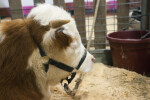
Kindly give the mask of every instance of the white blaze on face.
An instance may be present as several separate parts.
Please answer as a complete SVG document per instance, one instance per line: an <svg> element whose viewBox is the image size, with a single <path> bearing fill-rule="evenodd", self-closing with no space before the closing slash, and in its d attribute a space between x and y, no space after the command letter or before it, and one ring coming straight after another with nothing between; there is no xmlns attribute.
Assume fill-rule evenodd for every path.
<svg viewBox="0 0 150 100"><path fill-rule="evenodd" d="M85 48L86 49L83 45L81 41L81 38L78 31L77 30L75 26L74 28L70 26L74 26L75 25L69 25L67 29L64 30L64 33L69 35L69 33L71 37L76 39L71 43L71 44L67 51L66 50L66 54L72 53L70 56L74 58L72 61L73 62L73 66L77 66L79 63L85 52ZM80 67L79 71L80 70L82 72L89 72L91 69L92 68L94 59L95 59L93 55L92 55L88 52L86 50L87 54L86 57L84 61ZM71 31L71 30L75 30L76 31ZM75 35L72 35L73 34Z"/></svg>
<svg viewBox="0 0 150 100"><path fill-rule="evenodd" d="M92 68L94 62L93 62L95 58L93 57L95 56L91 55L88 51L85 51L85 48L82 44L81 42L81 47L78 49L80 50L79 53L80 54L79 58L81 61L82 56L83 58L84 52L88 52L87 53L86 57L84 61L80 67L79 71L80 70L82 72L89 72Z"/></svg>
<svg viewBox="0 0 150 100"><path fill-rule="evenodd" d="M79 70L82 72L89 72L92 68L94 62L94 58L95 59L93 55L91 55L88 51L85 51L85 48L83 46L77 49L81 51L77 51L75 52L77 56L78 55L75 59L76 59L78 63L77 64L79 63L83 56L85 52L87 52L87 53L86 57L84 61L80 67ZM81 45L82 45L82 44L81 43ZM75 56L74 55L74 57L75 57Z"/></svg>
<svg viewBox="0 0 150 100"><path fill-rule="evenodd" d="M92 56L94 55L92 55L88 52L87 51L87 55L83 63L80 68L80 71L84 72L88 72L92 69L93 63L93 59L96 59Z"/></svg>
<svg viewBox="0 0 150 100"><path fill-rule="evenodd" d="M72 63L73 61L73 66L77 66L84 54L86 48L84 47L82 43L81 38L78 31L76 27L76 25L74 21L75 20L71 20L71 22L63 26L64 28L63 33L68 35L72 37L74 40L71 44L70 46L66 51L66 55L70 53L70 55L68 55L68 58L72 59L70 58L73 57ZM82 72L89 72L91 69L92 68L94 59L95 59L93 55L91 55L88 51L86 57L84 61L80 67L79 71L80 70Z"/></svg>
<svg viewBox="0 0 150 100"><path fill-rule="evenodd" d="M27 18L32 18L37 21L43 26L51 24L51 22L55 22L58 20L68 20L70 21L66 24L62 25L61 26L56 28L52 27L50 29L43 37L43 43L42 41L43 47L47 52L48 55L54 57L53 59L57 60L57 61L61 62L70 66L77 67L77 66L81 59L84 54L85 50L85 48L82 43L81 40L81 38L77 29L76 24L74 20L68 12L67 12L63 9L56 6L51 5L47 4L41 4L37 7L32 9ZM53 39L55 39L55 31L63 26L64 30L62 32L65 34L70 36L73 40L72 42L66 50L63 50L56 53L57 50L54 50L52 51L55 51L55 54L51 54L49 53L54 49L49 47L50 43L53 43ZM92 68L93 62L94 57L89 53L87 51L87 55L85 59L85 60L81 66L79 70L83 72L88 72ZM49 51L50 49L51 51ZM63 55L62 53L63 52Z"/></svg>

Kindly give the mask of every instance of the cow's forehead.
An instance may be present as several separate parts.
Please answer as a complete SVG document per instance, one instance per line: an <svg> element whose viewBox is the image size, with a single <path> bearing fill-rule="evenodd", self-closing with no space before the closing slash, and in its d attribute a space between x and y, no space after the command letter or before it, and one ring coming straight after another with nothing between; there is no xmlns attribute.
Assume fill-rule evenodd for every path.
<svg viewBox="0 0 150 100"><path fill-rule="evenodd" d="M66 11L65 10L60 8L57 6L52 5L48 4L41 4L39 5L31 10L31 11L27 17L28 18L30 18L34 16L34 20L36 20L40 22L42 26L43 25L47 25L52 21L57 20L61 20L59 19L64 20L72 20L72 18L70 14Z"/></svg>

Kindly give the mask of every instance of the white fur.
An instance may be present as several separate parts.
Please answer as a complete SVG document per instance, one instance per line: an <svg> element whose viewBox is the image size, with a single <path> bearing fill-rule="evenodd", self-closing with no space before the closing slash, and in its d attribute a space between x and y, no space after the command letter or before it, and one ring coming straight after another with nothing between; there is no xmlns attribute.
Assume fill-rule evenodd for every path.
<svg viewBox="0 0 150 100"><path fill-rule="evenodd" d="M54 47L56 46L50 47L51 44L53 44L53 39L55 39L55 31L59 28L50 28L50 30L46 32L47 33L43 36L42 47L49 57L50 58L52 58L58 61L73 67L76 68L83 55L85 51L85 47L83 45L81 41L81 38L78 31L74 20L69 13L64 10L63 9L56 6L51 5L47 4L39 4L38 6L32 9L27 18L29 18L33 17L34 20L39 21L42 26L48 25L51 21L60 20L70 20L70 22L62 26L63 27L64 27L63 33L68 35L72 37L73 39L73 41L69 47L64 50L58 50ZM70 73L67 72L56 67L52 65L50 65L50 67L47 73L44 73L44 71L41 60L40 56L38 53L38 51L35 51L32 55L29 60L29 66L32 66L34 70L37 77L37 83L43 94L45 94L45 97L47 97L47 85L55 85L60 82L60 80L64 78L70 74ZM93 57L88 51L87 54L86 58L81 67L79 70L79 71L84 72L89 72L92 67L93 62L92 61ZM39 71L42 70L41 72Z"/></svg>
<svg viewBox="0 0 150 100"><path fill-rule="evenodd" d="M38 87L41 91L44 96L45 97L41 100L49 100L50 96L50 93L49 84L47 84L47 76L44 70L43 63L42 62L42 58L40 54L39 55L39 51L40 50L36 49L29 58L28 60L28 64L27 71L29 69L33 69L34 73L35 72L37 79L36 77L36 82Z"/></svg>
<svg viewBox="0 0 150 100"><path fill-rule="evenodd" d="M64 26L65 30L63 32L66 34L76 31L77 33L77 29L75 29L76 27L74 19L71 17L71 15L62 8L60 8L57 6L52 5L48 4L38 4L38 7L33 8L27 17L27 18L34 17L34 21L35 20L39 21L41 25L45 26L50 24L51 21L58 20L70 20L70 23L69 23L65 25ZM74 35L74 33L70 34L68 35ZM50 32L51 35L53 32ZM71 32L66 32L69 31L70 31L71 30ZM69 28L70 30L68 30Z"/></svg>
<svg viewBox="0 0 150 100"><path fill-rule="evenodd" d="M38 7L33 8L29 14L27 18L32 17L33 16L35 20L39 21L41 24L41 25L45 25L44 26L49 24L52 20L63 19L61 20L71 19L71 17L69 13L66 13L65 9L64 11L63 8L60 8L56 6L48 4L38 4Z"/></svg>
<svg viewBox="0 0 150 100"><path fill-rule="evenodd" d="M93 57L88 51L87 54L86 58L84 62L85 62L87 63L83 63L81 66L80 70L83 72L88 72L92 69L93 63L91 60L92 57L93 59ZM87 68L87 66L88 66L88 67Z"/></svg>
<svg viewBox="0 0 150 100"><path fill-rule="evenodd" d="M4 40L6 36L2 33L1 29L1 25L0 28L0 43Z"/></svg>
<svg viewBox="0 0 150 100"><path fill-rule="evenodd" d="M68 48L64 51L65 55L64 54L62 55L66 60L69 56L69 58L71 62L68 62L63 60L59 57L55 57L53 58L68 65L75 67L77 66L84 53L84 49L85 49L81 41L81 39L78 31L74 20L68 12L67 12L63 9L53 5L47 4L39 4L38 7L33 8L29 14L27 18L33 17L34 20L39 21L41 25L48 25L51 21L63 19L61 20L70 20L70 22L62 26L63 27L64 27L63 33L69 35L76 40L72 42L71 47ZM55 37L55 31L58 29L54 29L52 28L44 35L42 44L43 44L44 47L48 52L51 52L48 47L51 42L52 44L52 41ZM89 71L90 68L91 70L92 60L93 56L92 55L88 53L88 54L84 63L86 63L82 65L81 71L85 72ZM51 57L51 53L47 54ZM88 64L90 65L87 65Z"/></svg>

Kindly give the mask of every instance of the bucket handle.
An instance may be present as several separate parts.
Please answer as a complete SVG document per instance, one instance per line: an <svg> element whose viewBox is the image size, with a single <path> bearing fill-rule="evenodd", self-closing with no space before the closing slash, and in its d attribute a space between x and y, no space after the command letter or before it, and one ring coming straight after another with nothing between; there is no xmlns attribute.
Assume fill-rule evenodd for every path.
<svg viewBox="0 0 150 100"><path fill-rule="evenodd" d="M148 32L148 33L142 36L141 37L142 41L143 40L146 38L147 38L148 35L150 35L150 32Z"/></svg>

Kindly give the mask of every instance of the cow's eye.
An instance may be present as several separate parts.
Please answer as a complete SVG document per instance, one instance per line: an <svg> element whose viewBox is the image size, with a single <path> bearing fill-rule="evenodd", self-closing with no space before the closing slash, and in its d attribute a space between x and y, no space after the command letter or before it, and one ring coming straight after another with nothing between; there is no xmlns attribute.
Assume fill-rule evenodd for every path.
<svg viewBox="0 0 150 100"><path fill-rule="evenodd" d="M63 27L59 29L55 32L59 33L63 31L65 29Z"/></svg>

